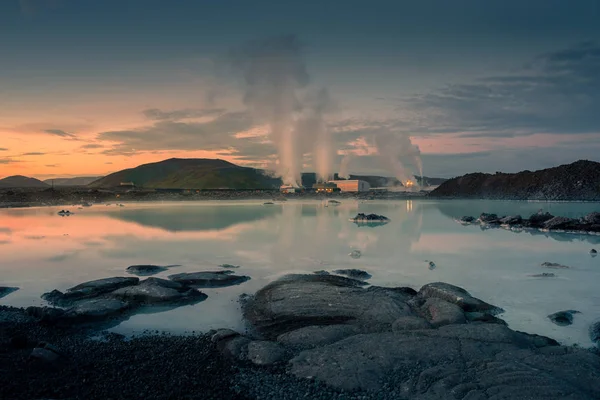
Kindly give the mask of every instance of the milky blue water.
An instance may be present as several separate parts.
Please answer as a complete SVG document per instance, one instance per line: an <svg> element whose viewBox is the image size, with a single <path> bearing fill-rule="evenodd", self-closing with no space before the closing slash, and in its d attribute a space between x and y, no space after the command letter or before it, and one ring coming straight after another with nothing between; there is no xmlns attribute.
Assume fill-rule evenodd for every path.
<svg viewBox="0 0 600 400"><path fill-rule="evenodd" d="M242 329L238 299L241 293L252 293L282 275L345 268L361 268L372 274L373 285L418 287L429 282L443 281L464 287L474 295L506 309L502 316L513 329L550 336L564 343L590 345L586 327L600 316L600 257L592 258L588 251L595 247L600 250L600 236L557 235L517 233L500 229L481 230L478 226L461 226L453 218L485 212L528 215L540 209L559 215L575 217L600 209L599 204L478 201L438 201L422 200L367 202L344 200L340 206L326 206L320 201L298 202L290 201L268 206L261 201L247 202L149 203L127 204L123 207L99 205L83 209L72 208L73 216L61 217L56 214L61 208L0 209L0 285L21 287L19 291L0 299L0 304L23 306L44 304L39 295L53 289L63 290L87 280L116 276L126 276L125 267L135 264L182 265L155 276L164 277L172 273L217 270L220 264L227 263L242 266L236 272L253 278L242 285L217 289L202 289L210 297L202 303L165 312L136 315L111 330L128 334L148 329L181 333L223 327ZM359 227L347 220L360 212L384 214L392 220L388 225L376 227ZM547 319L548 314L567 309L580 310L572 326L557 327ZM545 261L561 263L572 267L565 270L546 270L539 265ZM533 278L528 275L555 272L556 278ZM357 260L348 255L358 249L363 255ZM436 268L430 269L426 260L434 261Z"/></svg>

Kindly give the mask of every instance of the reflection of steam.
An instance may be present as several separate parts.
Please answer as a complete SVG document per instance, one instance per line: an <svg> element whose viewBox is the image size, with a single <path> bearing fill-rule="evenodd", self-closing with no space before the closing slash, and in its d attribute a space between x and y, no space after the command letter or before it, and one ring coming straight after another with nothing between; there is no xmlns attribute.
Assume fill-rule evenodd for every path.
<svg viewBox="0 0 600 400"><path fill-rule="evenodd" d="M302 159L304 153L313 150L313 160L316 166L318 176L322 179L328 179L332 173L332 152L328 129L322 118L331 108L331 101L326 90L321 90L313 96L308 96L304 101L300 101L299 91L308 85L309 78L303 58L300 44L294 35L286 35L253 42L248 44L235 54L232 60L236 66L243 71L247 87L244 98L244 102L258 122L265 123L269 126L271 140L275 143L278 153L277 174L281 176L284 184L298 187L301 183Z"/></svg>

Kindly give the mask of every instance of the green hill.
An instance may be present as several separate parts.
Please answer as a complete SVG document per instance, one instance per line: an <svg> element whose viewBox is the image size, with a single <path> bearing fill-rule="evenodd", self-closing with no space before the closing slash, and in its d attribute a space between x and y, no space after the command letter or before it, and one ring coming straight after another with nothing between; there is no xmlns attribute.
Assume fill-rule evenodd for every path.
<svg viewBox="0 0 600 400"><path fill-rule="evenodd" d="M136 187L170 189L221 189L225 188L238 189L263 189L275 188L280 185L280 180L266 175L260 170L238 166L220 159L179 159L175 158L155 163L145 164L138 167L117 172L91 183L88 187L100 188L115 187L123 183L133 182Z"/></svg>

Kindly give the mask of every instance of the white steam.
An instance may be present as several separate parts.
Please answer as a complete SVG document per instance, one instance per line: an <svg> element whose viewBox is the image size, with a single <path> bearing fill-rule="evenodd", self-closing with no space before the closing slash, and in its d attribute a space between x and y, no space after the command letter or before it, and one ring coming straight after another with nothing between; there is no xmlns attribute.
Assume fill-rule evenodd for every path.
<svg viewBox="0 0 600 400"><path fill-rule="evenodd" d="M404 186L408 186L410 183L415 184L414 179L414 175L405 164L413 165L419 172L419 177L422 178L422 163L419 147L413 144L409 135L402 133L383 130L378 132L374 136L374 142L379 155L390 170L394 175Z"/></svg>
<svg viewBox="0 0 600 400"><path fill-rule="evenodd" d="M302 89L308 85L309 78L303 58L301 46L295 36L288 35L270 38L250 43L235 53L233 59L234 65L243 71L246 87L244 102L256 121L268 124L271 138L277 149L278 157L276 165L276 174L281 177L284 184L296 187L301 186L301 174L304 154L313 151L313 161L320 179L326 179L332 175L332 147L328 129L322 117L331 109L331 101L326 90L322 90L313 96L309 96L303 101L299 100Z"/></svg>

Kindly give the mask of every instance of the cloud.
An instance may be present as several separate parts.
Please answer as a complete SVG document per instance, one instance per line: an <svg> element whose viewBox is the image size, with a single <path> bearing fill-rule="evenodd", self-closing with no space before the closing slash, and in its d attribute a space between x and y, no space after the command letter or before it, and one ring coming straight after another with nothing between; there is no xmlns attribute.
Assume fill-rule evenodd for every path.
<svg viewBox="0 0 600 400"><path fill-rule="evenodd" d="M79 148L84 149L98 149L103 148L106 146L99 144L92 143L84 145L83 145Z"/></svg>
<svg viewBox="0 0 600 400"><path fill-rule="evenodd" d="M470 84L450 85L435 92L403 99L399 108L421 114L423 122L414 124L412 128L415 133L462 133L462 137L472 138L528 136L538 133L561 134L600 133L600 114L597 109L600 102L600 45L592 42L583 42L571 48L539 55L517 73L480 79Z"/></svg>
<svg viewBox="0 0 600 400"><path fill-rule="evenodd" d="M66 132L62 130L58 129L47 129L43 132L53 135L63 137L71 138L75 138L76 137L74 134Z"/></svg>
<svg viewBox="0 0 600 400"><path fill-rule="evenodd" d="M11 158L0 158L0 164L6 165L9 164L18 163L22 161L15 160Z"/></svg>
<svg viewBox="0 0 600 400"><path fill-rule="evenodd" d="M143 127L133 130L114 131L102 132L97 135L97 140L116 143L102 153L109 155L130 155L140 151L173 150L221 150L251 142L251 139L235 139L234 134L250 129L253 125L252 119L246 112L227 112L207 122L181 122L166 120L158 121L152 125Z"/></svg>
<svg viewBox="0 0 600 400"><path fill-rule="evenodd" d="M175 121L183 119L200 118L209 116L213 116L225 113L226 110L218 108L204 109L183 109L177 110L165 111L158 109L152 108L154 109L147 109L142 112L147 119L160 121L163 120L171 120Z"/></svg>
<svg viewBox="0 0 600 400"><path fill-rule="evenodd" d="M41 156L46 155L46 153L40 152L27 152L29 153L24 153L20 155L22 156Z"/></svg>
<svg viewBox="0 0 600 400"><path fill-rule="evenodd" d="M7 151L10 149L4 148L0 148L0 151Z"/></svg>
<svg viewBox="0 0 600 400"><path fill-rule="evenodd" d="M49 165L44 165L49 168L54 168L60 166L60 164L47 164Z"/></svg>

